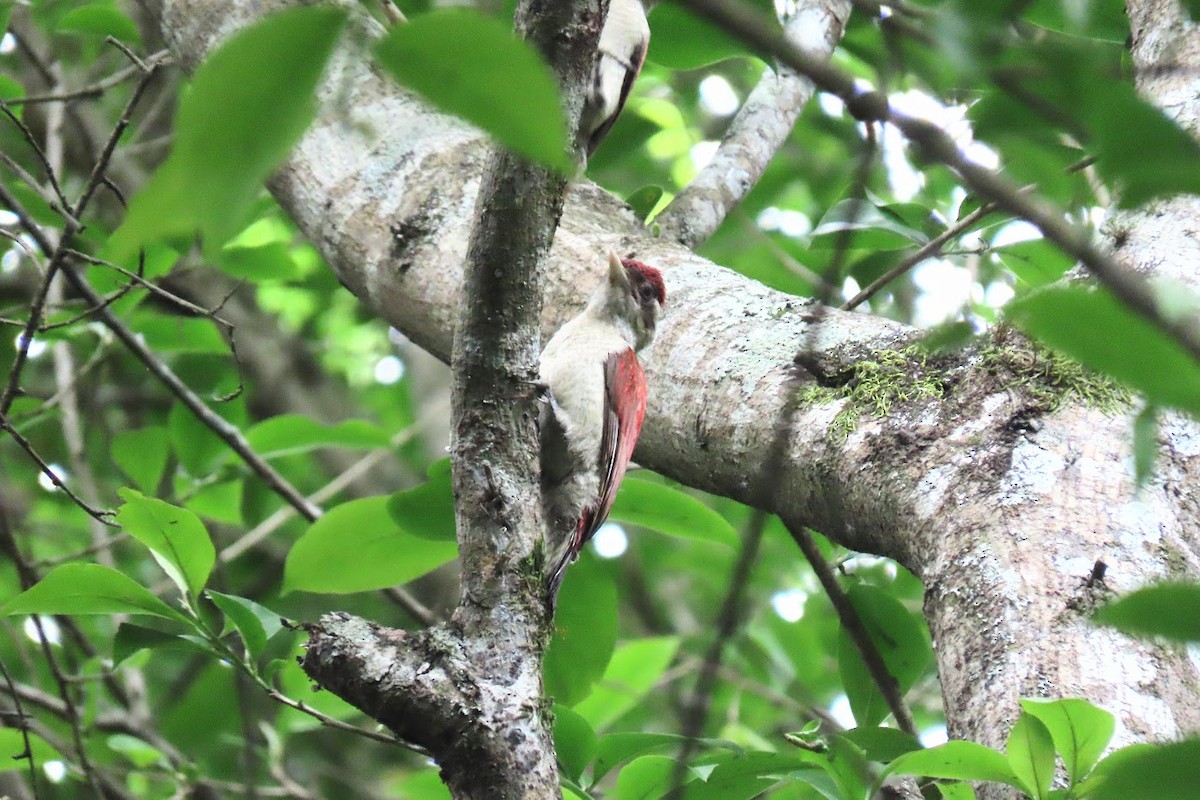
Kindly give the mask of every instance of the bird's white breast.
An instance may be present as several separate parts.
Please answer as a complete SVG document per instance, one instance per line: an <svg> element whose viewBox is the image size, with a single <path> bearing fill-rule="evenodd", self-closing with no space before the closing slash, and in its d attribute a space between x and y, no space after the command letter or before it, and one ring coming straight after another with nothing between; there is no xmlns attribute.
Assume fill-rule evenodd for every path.
<svg viewBox="0 0 1200 800"><path fill-rule="evenodd" d="M598 455L603 428L605 391L605 362L610 354L628 349L630 345L615 326L604 324L586 314L569 321L553 336L543 351L540 362L541 378L551 389L559 418L577 455L583 459L593 459Z"/></svg>

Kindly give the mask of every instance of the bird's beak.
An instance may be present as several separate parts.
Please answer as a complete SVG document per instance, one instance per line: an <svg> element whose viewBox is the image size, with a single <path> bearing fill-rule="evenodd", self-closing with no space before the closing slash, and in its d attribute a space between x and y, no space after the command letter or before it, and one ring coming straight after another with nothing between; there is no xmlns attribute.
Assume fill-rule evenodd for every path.
<svg viewBox="0 0 1200 800"><path fill-rule="evenodd" d="M615 288L628 289L628 276L619 256L615 252L610 250L608 254L609 266L609 283Z"/></svg>

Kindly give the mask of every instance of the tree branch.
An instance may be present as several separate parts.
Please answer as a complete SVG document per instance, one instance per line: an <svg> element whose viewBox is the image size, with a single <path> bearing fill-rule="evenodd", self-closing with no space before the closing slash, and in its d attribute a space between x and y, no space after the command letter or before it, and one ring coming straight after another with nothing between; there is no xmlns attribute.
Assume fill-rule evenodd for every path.
<svg viewBox="0 0 1200 800"><path fill-rule="evenodd" d="M732 121L715 156L654 221L663 236L691 249L699 246L713 234L727 216L756 184L779 149L784 145L803 109L813 94L813 83L787 67L766 70ZM828 59L842 36L850 11L849 0L803 0L783 26L783 35L821 60Z"/></svg>
<svg viewBox="0 0 1200 800"><path fill-rule="evenodd" d="M549 623L544 603L545 544L540 498L537 383L544 263L562 212L566 178L498 147L483 170L468 245L452 355L452 470L463 595L450 623L411 636L399 631L385 631L352 619L324 618L312 631L305 669L321 683L435 755L451 792L460 797L557 798L559 789L549 715L544 712L541 664ZM544 56L563 84L568 120L577 125L605 12L582 3L522 0L516 11L516 29ZM373 651L389 646L389 681L375 674ZM329 659L329 641L345 642L345 630L358 638Z"/></svg>

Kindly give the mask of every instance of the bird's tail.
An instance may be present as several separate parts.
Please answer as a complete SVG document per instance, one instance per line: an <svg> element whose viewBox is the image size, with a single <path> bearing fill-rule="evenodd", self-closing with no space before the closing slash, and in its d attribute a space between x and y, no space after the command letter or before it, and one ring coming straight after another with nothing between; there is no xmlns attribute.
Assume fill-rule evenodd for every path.
<svg viewBox="0 0 1200 800"><path fill-rule="evenodd" d="M549 614L553 616L556 606L557 596L561 587L568 566L577 559L585 540L585 534L588 530L594 513L591 509L585 508L576 525L575 531L564 549L548 579L546 601Z"/></svg>

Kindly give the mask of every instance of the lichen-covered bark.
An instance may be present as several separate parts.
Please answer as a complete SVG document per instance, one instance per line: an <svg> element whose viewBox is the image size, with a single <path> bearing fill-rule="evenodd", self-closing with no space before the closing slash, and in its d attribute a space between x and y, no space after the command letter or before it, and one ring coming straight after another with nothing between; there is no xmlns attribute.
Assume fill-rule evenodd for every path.
<svg viewBox="0 0 1200 800"><path fill-rule="evenodd" d="M1200 426L1172 417L1161 429L1160 471L1144 489L1134 490L1128 445L1131 419L1068 396L1057 407L1025 382L1040 379L1034 369L1001 370L974 349L931 365L942 394L898 401L882 417L863 412L853 427L834 430L851 400L818 391L797 412L771 511L819 529L849 547L894 556L924 580L951 731L992 744L1002 742L1021 696L1085 696L1117 713L1120 742L1168 737L1200 727L1197 664L1166 651L1090 627L1086 611L1108 591L1122 591L1166 575L1200 575L1200 505L1193 490L1200 478ZM856 365L881 351L899 350L919 335L913 329L864 314L816 313L812 302L771 291L649 234L621 202L585 181L572 185L548 261L542 335L573 314L603 267L606 248L631 253L665 270L669 303L655 343L644 355L651 400L635 459L686 484L753 503L778 420L793 391L838 386L853 378ZM272 191L350 289L375 311L435 355L448 360L485 148L478 134L386 84L354 55L343 54L324 91L336 99L271 182ZM1185 198L1121 220L1120 252L1138 268L1196 281L1195 200ZM261 3L165 2L164 31L171 47L191 63L212 43L211 35L261 11ZM1173 36L1195 36L1193 26L1167 14L1176 3L1147 0L1129 3L1136 65L1154 62L1151 43ZM1145 81L1141 88L1157 101L1196 108L1194 84L1163 97ZM1109 566L1102 584L1084 585L1098 558ZM1194 82L1200 69L1180 70Z"/></svg>

